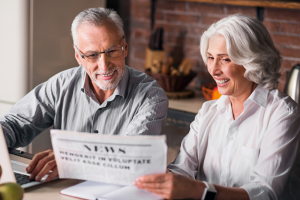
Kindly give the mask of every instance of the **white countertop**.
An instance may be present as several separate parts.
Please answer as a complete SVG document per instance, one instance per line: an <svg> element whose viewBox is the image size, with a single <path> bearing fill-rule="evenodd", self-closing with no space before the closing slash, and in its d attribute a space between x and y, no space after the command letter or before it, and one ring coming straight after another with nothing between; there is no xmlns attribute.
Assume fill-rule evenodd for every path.
<svg viewBox="0 0 300 200"><path fill-rule="evenodd" d="M183 99L169 99L169 108L178 110L192 113L197 114L200 109L201 109L202 105L205 101L207 101L203 96L201 92L199 91L194 90L195 94L195 97L191 98Z"/></svg>

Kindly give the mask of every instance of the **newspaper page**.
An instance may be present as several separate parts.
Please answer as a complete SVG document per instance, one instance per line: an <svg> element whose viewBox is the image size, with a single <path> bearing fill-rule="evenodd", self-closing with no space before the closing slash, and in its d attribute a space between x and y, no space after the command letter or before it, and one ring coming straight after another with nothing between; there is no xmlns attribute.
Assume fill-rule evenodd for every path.
<svg viewBox="0 0 300 200"><path fill-rule="evenodd" d="M166 135L158 136L113 136L73 132L57 130L51 129L51 139L60 178L66 178L86 180L102 182L123 185L131 185L136 178L143 175L162 173L166 171L167 154Z"/></svg>

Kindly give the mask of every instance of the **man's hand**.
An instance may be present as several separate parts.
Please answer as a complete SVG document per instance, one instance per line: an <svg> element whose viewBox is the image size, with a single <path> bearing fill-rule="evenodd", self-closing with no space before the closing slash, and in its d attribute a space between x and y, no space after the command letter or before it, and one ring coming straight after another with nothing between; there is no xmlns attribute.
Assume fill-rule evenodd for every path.
<svg viewBox="0 0 300 200"><path fill-rule="evenodd" d="M56 176L58 175L58 171L54 155L53 150L46 150L48 151L41 152L35 155L29 165L26 169L27 173L31 173L30 178L31 179L35 179L36 181L40 181L51 169L52 171L47 178L46 181L50 181L51 180Z"/></svg>
<svg viewBox="0 0 300 200"><path fill-rule="evenodd" d="M194 180L185 176L179 174L171 173L164 173L166 174L161 174L149 175L140 177L135 180L134 185L139 188L149 191L158 195L166 199L177 199L194 198L201 199L202 193L204 191L205 185L203 182Z"/></svg>

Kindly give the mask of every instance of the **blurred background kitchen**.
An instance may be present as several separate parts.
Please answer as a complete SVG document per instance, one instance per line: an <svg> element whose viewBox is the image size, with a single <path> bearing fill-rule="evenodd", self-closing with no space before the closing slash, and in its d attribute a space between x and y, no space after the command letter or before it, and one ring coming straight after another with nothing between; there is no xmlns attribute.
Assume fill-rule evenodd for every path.
<svg viewBox="0 0 300 200"><path fill-rule="evenodd" d="M247 0L243 1L225 0L8 0L0 0L0 23L1 27L0 38L1 47L0 52L1 59L0 74L0 114L2 115L14 104L36 86L45 81L58 72L78 65L75 59L70 32L71 24L75 16L82 10L92 7L105 7L112 8L117 11L123 20L126 39L129 46L129 54L125 61L129 67L148 73L157 79L160 84L170 85L169 89L164 88L168 95L170 101L168 117L165 121L162 133L167 135L169 148L168 155L168 162L174 159L178 152L182 138L188 133L190 124L201 107L203 102L212 97L213 89L204 99L202 89L212 82L200 55L199 43L202 32L211 24L222 18L235 13L240 13L254 17L262 21L269 31L276 46L283 55L279 91L288 92L288 83L293 82L289 89L299 96L299 81L296 74L293 80L289 79L293 67L300 63L300 2L296 0L281 0L265 1ZM40 135L24 150L32 153L36 153L51 148L49 130ZM188 75L193 73L196 75L186 82ZM180 83L183 89L173 89ZM165 66L169 67L167 72L163 70Z"/></svg>

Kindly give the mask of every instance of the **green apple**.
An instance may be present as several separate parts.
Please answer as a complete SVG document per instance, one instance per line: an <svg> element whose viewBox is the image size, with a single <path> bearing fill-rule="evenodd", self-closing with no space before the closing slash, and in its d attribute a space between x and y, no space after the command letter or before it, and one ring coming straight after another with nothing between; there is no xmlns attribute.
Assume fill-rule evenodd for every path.
<svg viewBox="0 0 300 200"><path fill-rule="evenodd" d="M22 187L15 183L5 183L0 185L0 200L22 200L24 191Z"/></svg>

